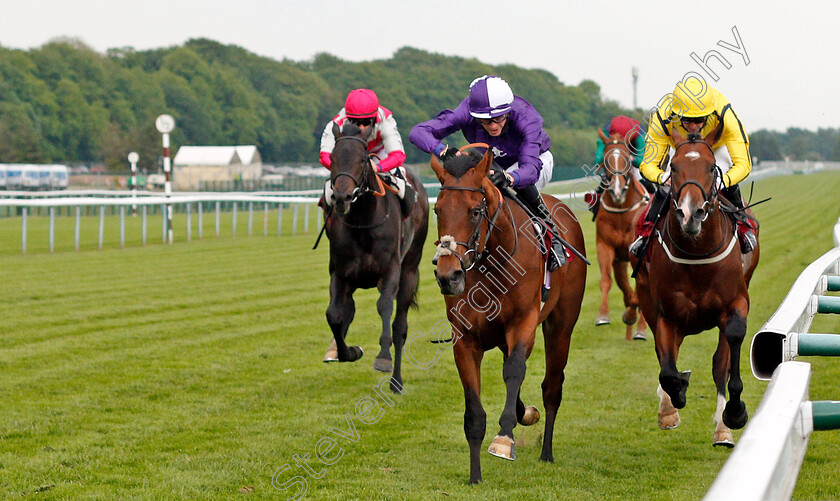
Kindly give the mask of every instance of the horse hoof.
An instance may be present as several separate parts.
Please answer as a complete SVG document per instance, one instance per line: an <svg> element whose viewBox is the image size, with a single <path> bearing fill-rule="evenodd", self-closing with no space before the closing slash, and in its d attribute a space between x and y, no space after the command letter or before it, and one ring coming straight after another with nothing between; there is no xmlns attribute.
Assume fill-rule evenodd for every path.
<svg viewBox="0 0 840 501"><path fill-rule="evenodd" d="M734 439L730 430L715 432L713 439L713 446L720 446L728 448L734 448Z"/></svg>
<svg viewBox="0 0 840 501"><path fill-rule="evenodd" d="M610 325L610 320L608 315L601 315L596 318L595 323L596 326Z"/></svg>
<svg viewBox="0 0 840 501"><path fill-rule="evenodd" d="M332 362L338 362L339 360L338 354L337 347L335 340L333 339L331 346L327 350L323 358L323 362L327 363Z"/></svg>
<svg viewBox="0 0 840 501"><path fill-rule="evenodd" d="M348 350L349 356L346 360L339 360L345 362L353 362L360 359L363 355L363 351L361 347L357 346L348 346Z"/></svg>
<svg viewBox="0 0 840 501"><path fill-rule="evenodd" d="M663 414L658 415L658 425L660 429L666 430L675 429L681 424L681 420L678 411L675 410L673 413Z"/></svg>
<svg viewBox="0 0 840 501"><path fill-rule="evenodd" d="M378 358L373 362L373 368L378 371L386 373L391 373L393 369L392 361L390 359Z"/></svg>
<svg viewBox="0 0 840 501"><path fill-rule="evenodd" d="M748 415L745 404L741 402L734 403L728 402L723 412L723 421L726 426L732 429L740 429L744 427L748 420ZM730 410L730 406L735 407L734 411Z"/></svg>
<svg viewBox="0 0 840 501"><path fill-rule="evenodd" d="M647 339L647 334L645 330L638 330L633 333L632 339L635 340L646 341Z"/></svg>
<svg viewBox="0 0 840 501"><path fill-rule="evenodd" d="M518 423L524 426L530 426L536 423L540 420L540 414L537 408L533 406L526 406L524 414L522 418Z"/></svg>
<svg viewBox="0 0 840 501"><path fill-rule="evenodd" d="M512 461L516 459L514 444L513 439L509 437L496 435L488 449L488 451L491 455Z"/></svg>

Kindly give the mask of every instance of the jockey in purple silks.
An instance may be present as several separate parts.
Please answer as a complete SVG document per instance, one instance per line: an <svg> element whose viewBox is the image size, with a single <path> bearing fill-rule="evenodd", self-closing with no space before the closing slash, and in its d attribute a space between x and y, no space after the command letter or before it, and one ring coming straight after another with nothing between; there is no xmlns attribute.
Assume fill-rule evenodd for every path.
<svg viewBox="0 0 840 501"><path fill-rule="evenodd" d="M469 95L453 110L444 110L432 119L414 126L409 135L409 140L422 151L437 155L442 158L460 153L441 141L459 130L469 143L487 143L494 154L494 164L489 176L492 182L501 188L512 187L518 198L546 225L559 235L548 210L538 191L551 180L553 169L553 157L549 149L551 144L549 136L543 128L543 119L533 106L523 98L514 95L508 84L501 77L485 75L474 80L470 86ZM565 252L560 241L555 238L550 252L548 267L551 272L566 262Z"/></svg>

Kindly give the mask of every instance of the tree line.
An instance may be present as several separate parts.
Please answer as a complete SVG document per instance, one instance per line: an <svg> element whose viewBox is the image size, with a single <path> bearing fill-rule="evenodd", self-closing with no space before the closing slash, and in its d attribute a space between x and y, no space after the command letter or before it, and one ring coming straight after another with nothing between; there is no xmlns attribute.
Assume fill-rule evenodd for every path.
<svg viewBox="0 0 840 501"><path fill-rule="evenodd" d="M242 48L205 39L193 39L180 46L143 51L117 47L102 55L75 39L58 39L28 51L0 48L0 163L101 163L112 170L126 170L126 152L138 151L141 169L155 170L161 154L160 135L153 126L156 115L169 112L178 122L171 136L173 152L181 145L257 144L265 163L316 162L322 129L341 107L348 92L358 87L375 89L383 106L393 111L405 141L410 128L446 108L453 108L466 96L468 84L477 76L497 73L510 83L515 93L528 99L543 115L557 166L576 167L593 162L596 139L595 128L603 126L613 115L622 114L644 121L644 111L622 109L616 102L603 98L598 84L588 79L570 87L549 72L510 65L488 65L477 60L431 53L408 47L401 48L389 59L355 63L322 52L307 62L278 61L251 53ZM813 149L808 131L798 131L795 135L760 131L753 139L753 155L838 155L837 131L827 130L831 147ZM425 163L428 156L407 143L408 162Z"/></svg>

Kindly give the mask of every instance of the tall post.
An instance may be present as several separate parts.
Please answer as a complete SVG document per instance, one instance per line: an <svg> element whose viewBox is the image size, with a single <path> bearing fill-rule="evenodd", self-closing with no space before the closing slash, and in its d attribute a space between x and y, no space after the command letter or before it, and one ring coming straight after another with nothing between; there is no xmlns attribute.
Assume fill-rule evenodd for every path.
<svg viewBox="0 0 840 501"><path fill-rule="evenodd" d="M632 67L633 90L633 109L635 110L638 108L637 103L637 91L638 71L638 67Z"/></svg>
<svg viewBox="0 0 840 501"><path fill-rule="evenodd" d="M129 153L127 158L131 165L131 176L130 180L132 201L134 202L136 199L136 190L137 180L136 176L137 168L137 163L139 160L139 154L133 151ZM136 203L132 203L132 216L136 217L137 209Z"/></svg>
<svg viewBox="0 0 840 501"><path fill-rule="evenodd" d="M169 245L173 243L173 228L172 224L173 208L171 201L171 167L169 153L169 133L174 129L175 123L174 118L167 114L163 114L157 117L155 124L158 131L162 134L163 155L163 164L165 176L166 217L168 241Z"/></svg>

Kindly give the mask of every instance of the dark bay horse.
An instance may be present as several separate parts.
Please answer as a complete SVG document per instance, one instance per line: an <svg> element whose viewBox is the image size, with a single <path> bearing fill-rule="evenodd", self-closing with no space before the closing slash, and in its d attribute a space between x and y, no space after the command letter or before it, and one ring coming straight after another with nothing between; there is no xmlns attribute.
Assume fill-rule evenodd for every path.
<svg viewBox="0 0 840 501"><path fill-rule="evenodd" d="M480 400L480 367L484 352L498 347L504 355L503 376L506 387L506 400L499 422L501 428L488 449L491 454L510 460L515 459L513 428L518 423L529 426L540 420L536 407L524 405L519 396L526 369L526 361L534 345L537 325L542 324L546 350L546 373L542 385L546 422L540 460L553 461L552 439L555 419L560 404L571 335L580 311L586 276L586 264L577 256L550 274L550 293L541 308L541 297L546 267L542 253L536 241L533 223L518 205L504 198L487 177L493 154L489 150L481 158L473 151L447 159L445 167L433 155L431 165L442 185L435 207L441 254L434 274L445 300L454 340L453 353L465 394L464 428L470 451L470 484L481 481L480 448L485 434L486 415ZM577 221L565 205L551 196L544 196L564 239L584 253L583 235Z"/></svg>
<svg viewBox="0 0 840 501"><path fill-rule="evenodd" d="M415 298L418 284L418 268L428 228L428 200L426 192L418 177L407 168L406 172L417 193L417 202L408 217L403 221L397 196L384 189L372 167L365 141L357 127L348 123L340 130L334 126L336 142L331 158L331 179L334 196L334 208L326 223L326 232L330 242L330 301L326 316L336 343L339 362L357 361L363 355L360 346L347 346L345 339L355 313L354 290L377 287L380 294L376 307L382 321L379 353L374 363L374 369L384 372L393 372L391 387L395 392L402 390L401 359L407 332L407 314L409 306L416 306ZM392 327L390 323L396 299L396 310ZM390 350L393 338L394 354L393 365Z"/></svg>
<svg viewBox="0 0 840 501"><path fill-rule="evenodd" d="M608 295L612 285L611 273L615 275L615 281L622 293L625 307L622 319L626 326L626 340L645 340L647 325L643 315L638 314L639 306L635 288L630 282L628 272L629 253L628 248L635 238L635 215L650 203L647 193L633 175L632 154L620 134L614 134L608 138L600 128L598 133L605 146L602 168L609 185L605 186L600 202L601 206L596 218L596 246L601 275L600 283L601 301L598 315L595 322L596 326L610 324ZM639 319L634 331L633 325Z"/></svg>
<svg viewBox="0 0 840 501"><path fill-rule="evenodd" d="M712 146L720 138L722 124L704 138L692 133L686 139L675 129L672 135L676 148L671 164L671 181L673 204L653 235L648 263L643 263L637 276L637 291L642 309L654 333L656 351L661 368L657 393L660 397L659 426L664 429L674 428L681 423L677 409L685 407L689 371L679 373L676 365L680 347L685 337L715 328L719 329L718 345L712 360L712 369L717 395L713 444L734 447L734 440L730 429L741 429L749 418L741 396L743 386L739 369L741 348L746 332L746 321L749 310L748 286L759 259L759 248L745 255L741 254L734 221L722 211L719 196L720 169L716 166Z"/></svg>

